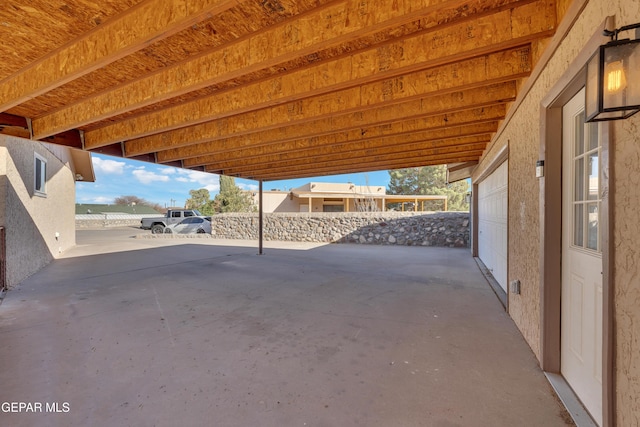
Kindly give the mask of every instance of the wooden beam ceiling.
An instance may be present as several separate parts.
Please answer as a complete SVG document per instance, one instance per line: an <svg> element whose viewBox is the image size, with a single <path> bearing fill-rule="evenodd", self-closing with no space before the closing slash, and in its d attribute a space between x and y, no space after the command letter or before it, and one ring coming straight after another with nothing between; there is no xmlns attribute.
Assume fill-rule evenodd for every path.
<svg viewBox="0 0 640 427"><path fill-rule="evenodd" d="M0 12L4 23L21 31L4 36L5 63L0 68L0 132L138 159L264 180L438 164L477 161L540 55L539 47L555 32L559 7L554 0L276 0L258 3L235 0L104 0L104 15L97 18L93 5L80 0L70 0L67 8L54 9L46 0L15 0L15 15ZM63 31L59 46L36 38ZM46 16L37 27L28 20ZM29 34L35 41L24 44Z"/></svg>
<svg viewBox="0 0 640 427"><path fill-rule="evenodd" d="M148 45L175 34L213 14L219 13L237 4L237 0L184 0L178 1L148 0L140 3L71 42L45 55L38 60L0 82L0 111L5 111L29 99L33 98L139 50ZM61 132L74 128L69 127ZM40 137L51 136L51 133Z"/></svg>
<svg viewBox="0 0 640 427"><path fill-rule="evenodd" d="M426 141L407 145L407 150L402 147L389 147L367 148L353 150L343 155L341 159L337 160L333 153L328 152L311 154L305 157L287 160L276 159L266 160L259 164L244 164L240 162L228 161L223 164L205 165L205 169L225 170L231 173L245 173L249 171L255 173L259 176L263 173L281 169L291 169L308 167L312 165L316 168L341 166L349 162L363 158L368 159L363 164L373 162L396 161L402 159L423 157L440 155L445 156L454 154L480 151L480 155L486 144L490 139L490 134L477 135L452 138L441 140L439 144L430 144Z"/></svg>
<svg viewBox="0 0 640 427"><path fill-rule="evenodd" d="M314 150L328 150L337 154L341 149L347 152L365 143L369 146L373 146L376 141L388 142L394 145L401 146L417 135L424 135L425 140L432 140L445 137L482 132L496 132L498 120L485 122L475 121L467 125L461 123L457 124L449 122L445 127L438 121L431 127L409 129L399 126L403 131L395 131L392 125L364 130L360 129L330 135L273 143L275 144L253 146L246 148L234 147L224 150L211 150L212 154L183 159L184 165L190 167L238 159L244 160L247 164L252 163L248 160L255 158L265 158L269 155L276 155L283 160L290 158L290 154L304 156ZM168 160L161 157L166 151L158 153L158 161L164 163ZM395 136L393 140L389 139Z"/></svg>
<svg viewBox="0 0 640 427"><path fill-rule="evenodd" d="M241 166L248 168L256 167L263 163L281 163L286 165L295 160L302 160L322 155L334 157L338 154L357 154L363 156L370 154L375 150L387 149L379 152L392 153L402 151L413 151L417 149L429 147L434 148L438 143L426 144L432 141L440 141L441 145L448 148L455 149L455 143L446 143L446 139L453 139L465 136L474 136L480 133L491 134L497 130L498 122L486 122L488 123L445 128L437 130L413 132L373 138L359 138L359 132L354 132L354 135L343 134L328 141L322 138L294 141L273 147L269 146L228 152L184 160L186 166L215 165L222 169Z"/></svg>

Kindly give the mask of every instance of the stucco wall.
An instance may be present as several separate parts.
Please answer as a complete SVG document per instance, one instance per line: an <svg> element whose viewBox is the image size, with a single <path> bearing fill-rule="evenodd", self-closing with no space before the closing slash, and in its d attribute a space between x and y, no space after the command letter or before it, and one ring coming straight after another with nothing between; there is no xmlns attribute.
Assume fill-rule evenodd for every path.
<svg viewBox="0 0 640 427"><path fill-rule="evenodd" d="M282 191L268 191L263 193L263 212L297 212L299 208L298 199L290 197L290 193ZM258 205L258 194L256 193L253 198L256 208Z"/></svg>
<svg viewBox="0 0 640 427"><path fill-rule="evenodd" d="M509 280L517 279L521 280L521 295L510 294L508 311L536 355L540 359L540 265L540 198L539 182L535 177L535 163L539 156L541 102L593 34L599 32L605 15L615 15L617 27L637 22L640 15L640 2L633 0L590 0L531 90L491 149L487 151L473 177L475 182L490 165L497 154L505 145L509 145ZM640 425L640 252L638 244L640 240L640 217L637 212L640 205L640 117L613 124L611 160L614 177L611 188L615 204L613 218L615 252L613 256L614 269L616 342L616 407L617 425Z"/></svg>
<svg viewBox="0 0 640 427"><path fill-rule="evenodd" d="M4 191L0 193L3 204L0 225L6 226L7 252L7 280L10 288L48 263L62 252L75 244L75 181L69 165L71 161L67 149L23 139L5 136L0 136L1 160L3 164L2 178ZM46 197L34 195L34 151L47 160L47 172Z"/></svg>
<svg viewBox="0 0 640 427"><path fill-rule="evenodd" d="M635 116L624 122L616 123L614 130L615 137L613 162L614 172L612 191L615 203L613 219L613 236L615 244L614 260L615 314L616 369L617 373L616 379L618 415L618 426L640 425L640 215L638 211L640 204L640 117Z"/></svg>

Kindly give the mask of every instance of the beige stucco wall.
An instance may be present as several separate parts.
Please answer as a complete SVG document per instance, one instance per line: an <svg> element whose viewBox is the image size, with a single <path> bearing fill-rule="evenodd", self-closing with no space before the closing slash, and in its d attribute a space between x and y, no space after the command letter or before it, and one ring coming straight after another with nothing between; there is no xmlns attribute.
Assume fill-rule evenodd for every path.
<svg viewBox="0 0 640 427"><path fill-rule="evenodd" d="M6 226L7 254L7 280L10 287L15 285L45 265L61 253L75 244L75 183L71 165L72 161L66 148L8 136L0 136L0 195L3 204L0 210L0 225ZM47 159L47 170L46 197L34 195L34 152ZM56 231L60 235L56 239Z"/></svg>
<svg viewBox="0 0 640 427"><path fill-rule="evenodd" d="M637 115L627 121L616 123L614 129L615 139L613 143L614 151L613 160L614 176L612 190L615 206L613 217L613 235L615 246L613 267L614 271L615 304L616 378L618 417L618 426L640 425L640 215L638 211L640 204L640 116Z"/></svg>
<svg viewBox="0 0 640 427"><path fill-rule="evenodd" d="M509 294L509 313L536 355L540 359L540 291L539 287L540 231L540 192L539 183L535 176L535 163L539 156L540 116L541 102L594 33L600 32L604 16L615 15L617 27L637 22L640 17L640 3L636 0L591 0L555 53L533 87L493 146L487 151L473 175L475 183L504 146L509 145L509 280L520 279L522 295ZM640 425L640 245L640 216L637 211L640 204L640 116L614 124L611 157L614 177L611 188L615 204L613 218L615 252L613 256L615 297L615 326L616 412L617 426Z"/></svg>
<svg viewBox="0 0 640 427"><path fill-rule="evenodd" d="M263 212L269 213L274 212L298 212L299 206L297 199L295 197L292 199L289 192L277 191L265 191L263 194ZM256 208L258 207L259 201L259 194L256 192L253 197Z"/></svg>

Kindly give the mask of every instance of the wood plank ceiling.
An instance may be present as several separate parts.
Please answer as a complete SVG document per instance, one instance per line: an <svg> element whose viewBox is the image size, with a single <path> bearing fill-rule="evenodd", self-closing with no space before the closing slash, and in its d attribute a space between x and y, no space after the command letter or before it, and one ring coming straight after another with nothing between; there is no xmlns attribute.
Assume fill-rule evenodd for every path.
<svg viewBox="0 0 640 427"><path fill-rule="evenodd" d="M554 31L567 0L181 0L4 0L0 10L0 132L98 152L263 181L450 163L477 162Z"/></svg>

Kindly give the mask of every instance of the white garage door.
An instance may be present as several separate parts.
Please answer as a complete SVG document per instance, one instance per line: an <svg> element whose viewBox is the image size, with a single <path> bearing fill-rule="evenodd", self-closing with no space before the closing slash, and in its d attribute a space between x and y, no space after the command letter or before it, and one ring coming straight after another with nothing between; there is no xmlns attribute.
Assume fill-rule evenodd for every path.
<svg viewBox="0 0 640 427"><path fill-rule="evenodd" d="M507 199L508 177L508 161L506 161L489 176L478 185L478 253L479 257L505 291L507 290Z"/></svg>

